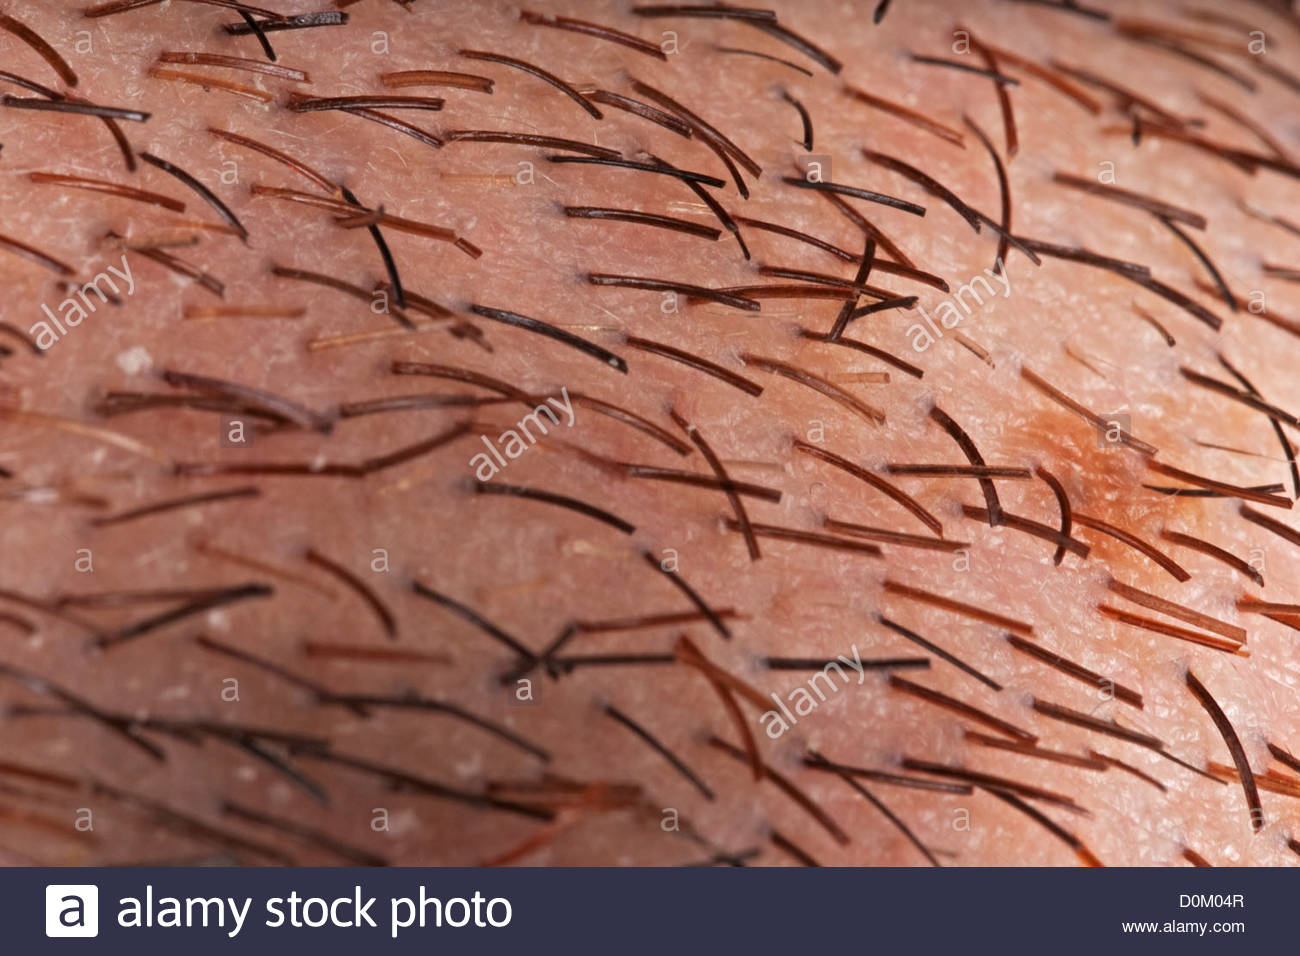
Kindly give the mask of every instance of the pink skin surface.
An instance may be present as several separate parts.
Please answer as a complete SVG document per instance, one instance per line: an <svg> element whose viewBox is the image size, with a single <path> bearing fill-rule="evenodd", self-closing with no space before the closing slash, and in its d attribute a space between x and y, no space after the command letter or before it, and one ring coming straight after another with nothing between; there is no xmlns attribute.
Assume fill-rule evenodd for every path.
<svg viewBox="0 0 1300 956"><path fill-rule="evenodd" d="M0 378L0 650L8 715L0 748L0 858L13 863L346 861L330 839L401 864L670 864L755 849L754 863L793 863L780 837L824 864L925 864L909 837L836 776L802 766L809 748L844 764L903 774L903 758L965 768L1067 796L1076 806L1029 800L1087 848L1082 853L990 792L936 793L863 780L942 864L1176 865L1188 849L1219 865L1290 863L1297 776L1272 759L1267 744L1300 751L1295 628L1238 606L1239 600L1300 601L1297 545L1239 516L1237 498L1167 497L1142 484L1183 486L1029 385L1025 367L1095 414L1123 414L1160 463L1241 487L1283 482L1285 505L1296 490L1267 416L1184 379L1180 366L1227 381L1220 353L1278 408L1300 409L1292 332L1247 309L1231 314L1191 252L1152 214L1052 182L1058 170L1150 195L1205 216L1206 230L1189 229L1241 301L1263 301L1272 318L1300 315L1298 288L1261 268L1298 262L1300 238L1243 212L1242 203L1300 222L1296 178L1263 169L1252 176L1208 152L1149 131L1135 149L1123 102L1094 86L1099 116L1008 62L1020 150L1008 156L992 80L908 59L914 52L983 67L957 28L1024 57L1087 69L1203 125L1188 131L1258 154L1269 148L1197 95L1228 101L1266 127L1284 151L1300 151L1295 92L1257 67L1294 65L1300 29L1261 6L1242 6L1239 25L1196 21L1182 4L1145 2L1131 15L1220 38L1215 57L1257 81L1256 92L1102 23L1030 4L897 1L878 27L858 4L807 3L778 8L781 20L844 62L838 76L743 23L637 17L606 1L529 6L626 31L672 51L664 62L612 42L523 22L508 4L356 2L347 26L269 33L282 66L308 72L310 83L203 65L160 65L265 91L267 101L149 73L164 50L263 58L255 38L225 35L231 11L177 1L91 20L63 1L3 5L67 57L87 101L150 112L147 123L122 123L133 147L176 164L212 189L248 229L248 241L198 225L221 221L196 193L147 163L132 174L98 118L0 108L0 232L68 263L78 285L127 258L134 286L35 356L9 335ZM547 162L538 147L468 141L434 148L346 112L290 112L288 97L386 93L443 97L442 111L389 111L426 131L501 130L566 138L725 177L709 147L610 106L598 122L555 87L512 67L458 56L466 47L535 62L579 89L633 95L636 79L662 90L731 137L763 172L712 192L733 215L779 223L860 255L865 236L823 197L782 183L804 151L799 116L780 90L805 105L831 180L923 204L926 216L848 199L948 293L877 266L867 281L920 303L862 318L846 333L924 370L921 379L864 352L799 337L832 327L840 299L762 298L760 312L587 281L592 272L720 288L795 282L758 274L762 265L852 278L856 265L792 239L742 225L749 262L733 240L563 215L563 205L635 209L716 227L718 221L683 183L643 172ZM692 446L672 414L696 426L731 478L780 491L780 502L743 498L752 523L826 535L825 517L926 537L933 532L880 489L793 447L802 440L888 479L934 515L959 552L881 543L878 556L760 536L753 561L722 490L630 476L617 462L713 474L709 463L580 403L490 479L583 500L636 526L632 534L551 503L473 493L478 454L529 411L515 401L338 418L330 434L284 426L229 448L218 412L163 407L107 418L99 406L109 391L191 394L160 379L164 369L238 383L333 418L342 403L417 394L490 397L482 386L390 373L393 361L436 363L485 374L538 397L587 395L627 410ZM1156 779L1001 750L971 732L1013 741L984 724L891 688L887 671L852 672L782 735L750 700L735 698L765 761L836 822L844 842L780 789L707 741L743 742L718 689L687 663L584 667L557 680L532 672L533 706L513 702L515 653L469 621L411 591L422 581L540 652L568 623L694 611L687 598L642 558L665 559L712 608L732 610L729 642L702 620L576 636L563 654L670 654L683 633L727 674L784 700L816 673L765 669L762 657L930 657L930 668L897 674L1026 730L1045 748L1081 757L1094 749ZM266 195L265 187L329 194L272 159L209 134L211 126L252 138L287 154L386 213L450 229L483 251L476 259L446 241L384 228L406 287L472 321L491 350L414 311L417 332L343 292L271 274L273 266L312 270L370 291L387 276L367 230L340 228L329 210ZM937 402L993 466L1049 471L1079 514L1114 525L1167 553L1190 577L1182 582L1125 543L1076 521L1073 535L1092 550L1052 563L1053 543L964 515L986 501L972 478L886 475L885 463L967 465L962 449L927 414ZM1011 251L1005 280L990 278L998 239L861 149L901 158L995 219L1001 203L994 163L962 118L986 129L1008 169L1015 234L1132 261L1225 320L1217 333L1172 303L1106 270ZM328 740L329 752L556 812L553 823L387 785L382 777L270 744L329 794L326 807L272 766L207 730L188 740L157 730L160 720L270 729ZM1189 667L1223 708L1264 791L1259 833L1234 772L1217 784L1142 746L1036 713L1035 698L1151 735L1193 768L1233 764L1222 735L1186 684ZM271 584L274 594L205 611L101 650L93 640L177 604L78 605L67 596L247 584ZM544 748L546 762L452 715L386 707L361 716L259 667L202 649L202 635L339 693L395 697L411 692L455 704ZM1108 576L1247 632L1236 654L1111 620L1098 604L1206 633L1107 591ZM177 474L174 463L359 462L419 443L463 422L466 433L436 450L366 476ZM1031 641L1143 697L1139 709L1014 649L1001 626L884 590L887 579L1031 625ZM67 296L51 270L0 248L1 318L26 333ZM470 303L531 315L621 355L627 375L559 342L468 313ZM1052 487L1034 477L995 483L1004 510L1055 528L1061 519ZM33 171L109 180L184 201L182 212L31 179ZM384 89L380 75L422 68L491 77L492 94L444 86ZM626 342L626 334L674 346L762 385L760 396ZM930 344L919 325L979 275L991 293ZM848 83L962 132L964 148L848 97ZM3 68L64 91L50 65L13 35L0 33ZM174 498L252 486L258 494L97 526L94 521ZM708 782L711 801L603 708L609 704L639 723ZM875 423L755 358L809 372L884 413ZM166 753L161 761L24 674L75 693ZM308 657L306 641L435 655L432 661ZM1204 538L1262 572L1264 588L1219 560L1160 538L1163 530ZM395 618L395 642L358 591L307 556L309 548L350 570ZM157 245L224 282L222 298L139 251ZM877 622L883 614L999 684L997 691ZM295 835L222 812L227 800L311 831ZM185 317L213 306L270 308L281 316ZM720 51L717 46L763 51L811 70ZM1268 52L1252 57L1248 30L1263 31ZM1291 526L1286 509L1253 504Z"/></svg>

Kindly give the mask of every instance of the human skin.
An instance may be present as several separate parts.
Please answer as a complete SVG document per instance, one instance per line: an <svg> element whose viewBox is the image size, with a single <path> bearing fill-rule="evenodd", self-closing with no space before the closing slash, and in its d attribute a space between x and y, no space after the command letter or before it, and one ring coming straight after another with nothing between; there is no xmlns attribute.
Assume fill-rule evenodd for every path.
<svg viewBox="0 0 1300 956"><path fill-rule="evenodd" d="M1291 528L1292 477L1267 415L1186 379L1180 366L1229 382L1220 353L1276 408L1300 408L1294 333L1244 306L1262 300L1271 318L1300 314L1297 288L1262 267L1296 264L1300 239L1241 207L1300 222L1294 175L1254 172L1149 129L1136 147L1115 96L1091 86L1099 116L1008 62L1020 150L1009 157L991 79L908 59L910 52L986 67L956 29L1036 61L1083 67L1205 126L1189 128L1213 142L1267 155L1260 140L1196 97L1199 90L1252 116L1288 151L1300 149L1293 90L1257 65L1288 67L1300 30L1264 4L1241 5L1236 26L1195 21L1181 3L1144 2L1131 15L1222 37L1214 56L1258 81L1255 93L1179 56L1119 35L1114 24L1032 4L896 1L878 26L861 3L778 6L780 20L844 62L839 76L741 22L635 16L617 3L529 4L666 44L665 62L611 42L525 22L505 3L354 3L347 26L268 33L281 65L307 71L310 84L207 66L165 65L269 91L271 103L148 74L161 51L202 51L264 60L255 37L223 34L232 11L177 2L86 20L80 4L7 2L2 8L57 47L78 75L77 97L152 114L122 126L133 147L174 163L212 189L247 228L249 240L192 225L221 219L185 184L144 162L132 174L98 118L32 110L0 109L0 232L69 264L74 286L127 259L135 286L35 355L10 334L0 366L0 636L7 713L0 750L0 858L14 864L349 862L331 840L398 864L682 864L729 852L757 864L925 865L918 841L943 865L1150 865L1294 863L1294 774L1267 749L1300 752L1295 628L1237 603L1300 601L1296 543L1240 516L1238 497L1169 496L1142 486L1191 486L1149 468L1152 461L1236 486L1283 485L1258 511ZM550 149L456 141L437 149L346 112L290 112L288 97L399 93L444 97L441 112L391 112L425 130L495 129L562 137L726 178L709 147L610 106L597 121L555 87L514 68L457 55L464 48L520 57L574 85L636 97L634 78L662 90L728 135L763 169L743 200L732 183L709 191L734 215L782 224L861 255L865 235L821 195L783 183L804 152L799 114L778 89L804 104L832 180L923 204L925 216L848 198L921 268L957 289L993 269L998 233L974 230L944 201L862 155L863 147L905 160L996 220L1001 203L994 163L962 116L986 130L1008 171L1015 234L1135 262L1224 320L1219 330L1111 271L1010 250L1005 279L955 327L987 362L949 331L922 350L918 323L953 295L890 271L883 247L868 281L920 302L857 319L845 333L923 370L922 378L860 351L799 336L831 329L843 300L763 298L759 312L588 282L588 273L651 277L713 288L792 283L756 272L763 265L852 277L857 267L806 243L741 225L751 261L727 232L717 241L639 224L567 218L563 205L632 208L715 227L718 221L681 181L640 171L546 162ZM726 674L784 700L816 672L766 669L760 658L929 658L929 668L895 675L980 709L1077 758L1095 750L1143 772L1070 765L989 745L1006 733L899 691L884 669L849 676L784 734L744 696L731 696L764 761L838 824L844 839L709 738L744 747L725 695L689 660L530 672L536 705L516 703L518 654L467 619L413 591L412 581L446 594L539 654L568 623L683 613L678 623L575 636L561 654L673 654L683 635ZM489 479L581 499L636 526L631 534L554 503L475 493L476 456L536 403L496 402L337 418L341 403L415 394L492 397L479 385L390 372L394 361L435 363L487 374L535 397L587 394L634 412L686 445L689 455L583 404ZM425 236L383 229L405 286L472 321L492 350L434 320L415 332L340 291L271 274L273 266L312 270L370 290L387 277L371 236L318 208L254 193L254 185L330 194L272 159L207 133L215 126L277 148L386 213L449 228L482 250L481 258ZM1045 471L1061 482L1073 511L1114 525L1165 553L1191 576L1183 582L1131 547L1076 520L1072 534L1091 550L1053 563L1054 543L964 514L987 503L975 479L885 474L884 463L969 465L958 443L928 415L937 403L992 466ZM610 462L714 473L674 416L695 426L732 480L779 490L780 502L742 498L751 523L830 535L823 518L932 537L928 527L876 487L793 446L796 439L870 470L919 501L961 552L882 543L878 556L761 536L752 560L724 490L632 477ZM285 426L230 448L219 412L162 407L106 418L98 404L110 390L178 395L163 370L248 385L330 418L331 431ZM1075 847L988 788L945 794L861 778L917 842L838 776L802 763L810 749L842 764L937 781L903 759L964 768L1069 796L1078 807L1026 800L1079 842ZM493 791L555 816L550 822L408 786L308 753L269 748L319 785L328 803L199 722L326 738L329 751L476 794ZM1215 783L1144 746L1036 712L1034 698L1151 734L1194 769L1234 762L1189 673L1220 705L1263 787L1258 830L1235 769ZM59 604L74 595L267 584L273 593L194 614L104 648L95 641L178 603ZM1190 229L1244 307L1230 312L1185 244L1151 213L1052 182L1056 170L1146 194L1205 216L1206 230ZM1107 576L1247 632L1238 654L1113 620L1098 605L1206 633L1107 591ZM27 333L68 295L52 270L0 247L4 321ZM464 435L370 475L197 474L174 463L359 462L419 443L465 422ZM339 694L447 700L544 748L546 762L451 714L378 706L362 716L286 679L286 671ZM1026 623L1025 638L1101 676L1093 687L1011 646L1004 627L885 590L886 579ZM627 373L563 343L469 313L471 303L539 318L620 355ZM1002 509L1057 529L1061 511L1045 479L995 481ZM1021 376L1025 367L1096 415L1123 414L1154 457L1114 443ZM162 193L186 204L184 213L30 179L32 171L79 175ZM492 94L443 86L385 90L379 75L420 68L490 76ZM139 246L196 234L198 244L166 249L225 283L223 299L108 235ZM763 386L761 396L625 342L628 334L683 349ZM880 424L772 370L755 355L814 373L884 413ZM845 95L848 83L961 132L965 148ZM36 51L3 32L3 69L67 92ZM258 493L96 526L93 521L178 497L252 486ZM607 704L641 724L708 784L711 800L604 709ZM421 660L308 657L305 641L445 657ZM1160 537L1165 530L1212 542L1262 574L1264 587L1222 561ZM184 318L185 310L220 305L301 309L297 317ZM308 551L348 568L395 618L391 641L373 607ZM645 555L647 551L727 619L727 640ZM999 691L880 623L883 614L1000 685ZM296 833L222 812L227 800L311 831ZM282 674L204 648L201 637L275 663ZM48 681L124 722L97 719L32 678ZM329 335L392 332L333 348L308 348ZM762 51L808 69L723 51L718 45ZM1140 693L1142 708L1115 699L1114 685ZM160 732L158 720L177 721L193 738Z"/></svg>

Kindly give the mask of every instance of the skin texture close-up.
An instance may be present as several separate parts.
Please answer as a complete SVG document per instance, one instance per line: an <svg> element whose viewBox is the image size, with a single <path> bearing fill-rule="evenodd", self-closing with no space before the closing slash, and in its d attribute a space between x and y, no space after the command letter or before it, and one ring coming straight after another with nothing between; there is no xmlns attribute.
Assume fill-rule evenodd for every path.
<svg viewBox="0 0 1300 956"><path fill-rule="evenodd" d="M1300 21L1285 3L814 0L765 8L576 0L506 3L465 0L165 0L0 0L0 861L8 865L251 864L1282 866L1300 862L1300 469Z"/></svg>

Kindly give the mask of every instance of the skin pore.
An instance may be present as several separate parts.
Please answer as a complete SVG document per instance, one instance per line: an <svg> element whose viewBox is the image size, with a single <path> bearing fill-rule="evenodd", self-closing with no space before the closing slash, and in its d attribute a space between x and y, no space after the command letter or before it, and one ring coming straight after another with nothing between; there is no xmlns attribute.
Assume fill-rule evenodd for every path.
<svg viewBox="0 0 1300 956"><path fill-rule="evenodd" d="M0 516L0 859L12 864L180 862L466 864L923 864L1281 865L1295 862L1300 599L1293 465L1300 294L1285 270L1300 262L1294 19L1271 4L1140 3L1109 20L1044 3L895 1L875 25L870 4L800 3L746 16L636 15L626 3L354 2L343 25L267 30L276 70L236 9L174 0L87 19L83 2L5 2L0 11L50 43L77 85L10 24L0 34L6 96L147 112L114 118L136 157L131 171L103 115L0 107ZM75 314L77 289L112 276L77 324L38 325ZM722 181L699 187L737 230L750 256L678 170ZM320 97L427 98L327 110ZM371 226L377 226L406 293L400 309ZM854 293L854 308L889 302L826 339ZM1010 151L999 88L1008 99L1018 148ZM520 143L465 130L563 138ZM252 444L231 443L232 417L251 429ZM155 194L92 192L85 179ZM905 202L829 192L826 182ZM279 15L316 9L266 0Z"/></svg>

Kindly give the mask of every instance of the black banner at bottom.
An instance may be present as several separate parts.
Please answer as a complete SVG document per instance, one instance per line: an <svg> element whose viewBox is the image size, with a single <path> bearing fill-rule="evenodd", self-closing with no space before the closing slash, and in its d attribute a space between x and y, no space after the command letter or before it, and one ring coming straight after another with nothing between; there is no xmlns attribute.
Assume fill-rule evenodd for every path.
<svg viewBox="0 0 1300 956"><path fill-rule="evenodd" d="M1300 874L1292 870L1208 869L824 869L446 869L53 868L0 870L0 950L15 953L267 953L307 946L316 954L386 951L502 954L528 952L648 954L705 953L801 954L819 950L932 953L970 949L1011 953L1169 953L1261 946L1294 949Z"/></svg>

